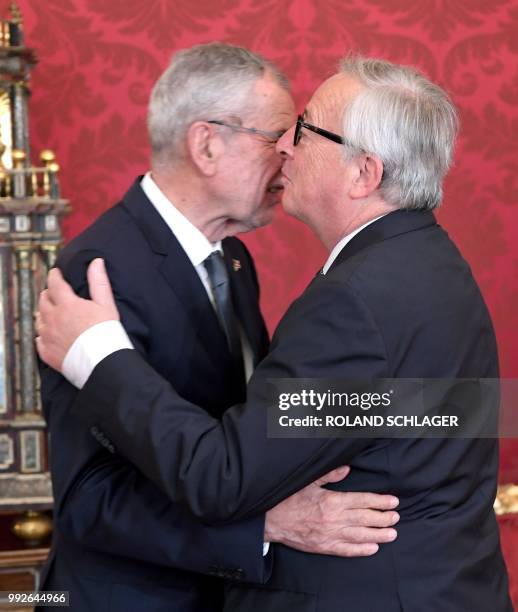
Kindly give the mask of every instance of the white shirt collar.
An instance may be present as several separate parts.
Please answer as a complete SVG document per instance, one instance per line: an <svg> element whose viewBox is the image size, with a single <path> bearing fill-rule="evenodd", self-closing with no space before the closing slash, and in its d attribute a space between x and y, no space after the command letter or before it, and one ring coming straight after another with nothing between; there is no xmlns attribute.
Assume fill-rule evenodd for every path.
<svg viewBox="0 0 518 612"><path fill-rule="evenodd" d="M331 252L328 259L325 264L322 270L322 274L326 274L329 270L331 266L339 254L350 240L369 225L373 223L384 216L389 213L386 213L371 220L358 228L341 239L335 246Z"/></svg>
<svg viewBox="0 0 518 612"><path fill-rule="evenodd" d="M223 252L221 241L215 243L211 243L200 230L187 219L172 203L161 190L148 172L141 181L140 185L145 194L177 239L190 260L193 266L198 266L213 252L217 250Z"/></svg>

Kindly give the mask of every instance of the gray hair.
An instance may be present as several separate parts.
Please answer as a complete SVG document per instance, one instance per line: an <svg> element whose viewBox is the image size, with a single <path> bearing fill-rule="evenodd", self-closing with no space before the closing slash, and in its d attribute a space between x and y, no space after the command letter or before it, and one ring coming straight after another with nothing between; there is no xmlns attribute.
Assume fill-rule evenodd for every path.
<svg viewBox="0 0 518 612"><path fill-rule="evenodd" d="M148 115L148 129L154 161L163 161L180 153L182 141L188 128L195 120L223 119L232 116L242 117L246 113L252 88L258 79L268 71L282 87L289 90L288 80L273 64L261 56L245 48L228 44L216 42L194 46L177 52L173 57L169 66L156 82L151 94Z"/></svg>
<svg viewBox="0 0 518 612"><path fill-rule="evenodd" d="M442 197L442 183L451 163L458 126L457 112L453 103L446 92L426 78L417 69L393 64L387 61L360 57L347 57L340 64L341 72L357 80L363 87L344 111L343 124L348 159L362 153L370 153L380 158L384 166L383 177L380 186L380 192L387 203L406 209L431 210L440 205Z"/></svg>

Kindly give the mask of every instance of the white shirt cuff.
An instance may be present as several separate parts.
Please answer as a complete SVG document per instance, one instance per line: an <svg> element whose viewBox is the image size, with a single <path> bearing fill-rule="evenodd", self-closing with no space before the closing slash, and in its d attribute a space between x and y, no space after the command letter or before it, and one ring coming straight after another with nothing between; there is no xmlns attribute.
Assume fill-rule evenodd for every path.
<svg viewBox="0 0 518 612"><path fill-rule="evenodd" d="M135 349L120 321L112 320L99 323L84 331L74 342L68 351L63 362L62 371L64 377L72 384L79 389L83 387L97 365L106 357L112 353L122 349Z"/></svg>
<svg viewBox="0 0 518 612"><path fill-rule="evenodd" d="M269 551L270 546L270 542L263 542L263 557L267 555Z"/></svg>

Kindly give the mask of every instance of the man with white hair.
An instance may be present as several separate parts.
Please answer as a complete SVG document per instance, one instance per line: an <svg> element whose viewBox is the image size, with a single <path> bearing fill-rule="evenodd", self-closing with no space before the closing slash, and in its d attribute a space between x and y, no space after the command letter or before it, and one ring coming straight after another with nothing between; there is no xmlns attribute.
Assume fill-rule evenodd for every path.
<svg viewBox="0 0 518 612"><path fill-rule="evenodd" d="M400 498L398 539L372 557L352 559L304 554L276 544L271 578L260 589L250 584L228 586L226 610L296 611L447 612L512 610L493 505L497 479L498 444L496 439L456 438L300 438L267 437L266 409L272 399L267 382L273 379L474 379L498 377L497 347L489 314L469 267L433 215L442 198L442 182L450 165L457 128L456 110L446 93L415 70L375 59L352 58L344 61L339 72L320 86L297 121L279 141L276 148L283 157L283 208L309 225L331 253L322 270L290 308L276 330L269 353L256 370L248 386L246 403L227 410L220 422L183 398L136 353L121 343L119 349L99 362L87 377L74 408L78 419L99 427L113 442L118 452L136 465L173 500L186 505L197 516L217 524L252 517L332 468L347 462L352 466L351 477L332 488L390 491ZM41 296L38 345L41 357L59 370L75 350L89 354L83 336L110 319L112 327L121 329L101 264L94 262L91 269L94 302L77 298L55 270L49 276L49 290Z"/></svg>
<svg viewBox="0 0 518 612"><path fill-rule="evenodd" d="M149 132L152 150L151 172L137 179L119 204L112 208L62 251L57 264L76 290L87 296L86 267L95 256L106 259L121 316L133 347L187 398L218 418L229 406L245 400L246 378L267 352L268 337L258 304L259 290L253 262L244 245L232 235L270 223L282 189L277 141L294 120L294 106L285 77L271 63L243 48L216 43L179 51L152 90L149 112ZM46 590L68 590L74 611L121 610L216 612L222 609L223 579L265 581L271 569L272 554L263 556L263 541L277 541L318 553L369 556L377 551L379 543L394 540L397 512L380 512L398 504L393 496L333 493L320 488L322 484L344 478L348 469L339 469L267 512L227 527L209 527L180 505L171 502L144 474L118 455L109 439L96 427L85 427L73 414L77 390L51 368L41 368L42 400L52 439L51 466L55 499L53 547L41 586ZM107 327L98 338L90 337L89 344L98 359L109 350L111 335ZM78 370L90 367L79 355Z"/></svg>

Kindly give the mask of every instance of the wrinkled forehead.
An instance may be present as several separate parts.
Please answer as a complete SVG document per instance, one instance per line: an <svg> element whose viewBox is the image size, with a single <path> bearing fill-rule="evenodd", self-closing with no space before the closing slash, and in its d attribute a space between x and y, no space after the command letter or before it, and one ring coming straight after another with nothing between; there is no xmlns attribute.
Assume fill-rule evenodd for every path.
<svg viewBox="0 0 518 612"><path fill-rule="evenodd" d="M307 105L305 116L309 122L313 122L324 127L333 127L339 132L340 125L344 110L348 103L362 87L359 82L344 74L340 73L334 75L322 83L314 93Z"/></svg>

